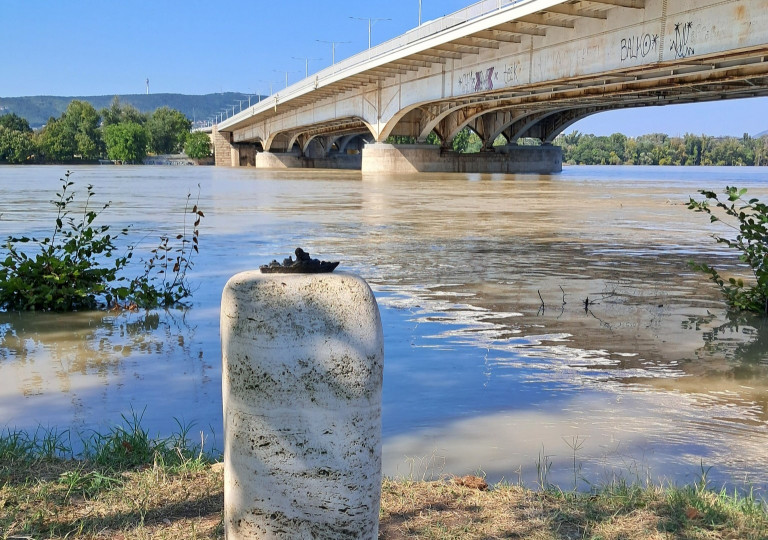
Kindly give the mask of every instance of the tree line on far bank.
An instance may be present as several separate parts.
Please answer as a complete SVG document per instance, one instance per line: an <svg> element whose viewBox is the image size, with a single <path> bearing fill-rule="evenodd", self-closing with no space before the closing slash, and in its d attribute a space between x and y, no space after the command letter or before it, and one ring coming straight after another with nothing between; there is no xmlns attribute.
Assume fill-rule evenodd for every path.
<svg viewBox="0 0 768 540"><path fill-rule="evenodd" d="M754 138L745 133L742 138L686 134L682 137L673 137L658 133L644 135L634 138L618 133L607 136L598 136L574 131L568 134L561 134L552 143L563 148L563 162L567 164L592 165L730 165L768 166L768 135ZM483 144L480 137L466 126L457 135L452 142L452 150L462 153L479 153ZM397 144L411 144L417 142L413 137L401 136L392 136L386 142ZM524 138L516 142L521 145L541 145L538 139ZM506 145L508 141L503 135L499 135L492 146ZM425 141L430 144L441 144L434 132Z"/></svg>
<svg viewBox="0 0 768 540"><path fill-rule="evenodd" d="M670 137L664 134L650 134L632 138L616 132L609 136L596 136L575 131L557 137L553 143L563 148L563 162L569 164L598 165L705 165L728 166L768 166L768 136L754 138L745 133L742 137L715 137L704 135L686 134L682 137Z"/></svg>
<svg viewBox="0 0 768 540"><path fill-rule="evenodd" d="M189 157L197 159L211 156L210 142L207 134L198 132L190 133L191 123L181 112L163 106L148 114L139 112L134 106L121 103L116 97L109 107L98 111L90 104L84 101L72 100L60 118L51 118L43 128L33 132L26 120L14 114L0 115L0 162L13 163L62 163L91 162L104 158L130 163L140 163L149 154L172 154L184 150Z"/></svg>

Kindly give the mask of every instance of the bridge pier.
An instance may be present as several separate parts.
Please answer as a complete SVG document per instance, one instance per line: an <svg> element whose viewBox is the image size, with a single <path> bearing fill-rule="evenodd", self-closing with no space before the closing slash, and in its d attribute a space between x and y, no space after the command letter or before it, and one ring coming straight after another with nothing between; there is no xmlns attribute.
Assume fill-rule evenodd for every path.
<svg viewBox="0 0 768 540"><path fill-rule="evenodd" d="M384 173L451 172L496 173L531 173L546 174L562 172L562 148L553 145L531 146L520 146L513 144L495 148L493 152L487 152L463 154L443 149L434 145L399 145L377 143L366 145L362 153L362 171L368 173Z"/></svg>
<svg viewBox="0 0 768 540"><path fill-rule="evenodd" d="M403 174L426 172L448 172L495 173L513 174L520 173L548 174L562 172L562 151L560 147L547 144L540 146L520 146L513 144L496 147L491 151L464 154L429 144L409 144L397 145L381 143L366 144L361 153L334 153L324 157L306 157L297 153L265 152L248 152L248 157L244 159L243 148L227 143L228 153L223 160L217 152L216 165L236 166L254 163L256 168L282 169L291 168L307 168L361 170L368 173Z"/></svg>
<svg viewBox="0 0 768 540"><path fill-rule="evenodd" d="M324 157L307 157L294 153L264 152L258 152L255 157L255 167L260 168L316 168L360 170L361 166L362 158L361 154L335 154Z"/></svg>
<svg viewBox="0 0 768 540"><path fill-rule="evenodd" d="M210 135L211 141L214 151L215 166L239 166L239 153L235 152L235 148L232 142L232 133L219 131L214 124Z"/></svg>

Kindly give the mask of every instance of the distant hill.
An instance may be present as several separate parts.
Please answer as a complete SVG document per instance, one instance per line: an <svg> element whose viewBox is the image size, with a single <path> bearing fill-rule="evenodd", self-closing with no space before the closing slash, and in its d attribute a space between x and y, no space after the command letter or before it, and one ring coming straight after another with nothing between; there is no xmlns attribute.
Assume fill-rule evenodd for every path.
<svg viewBox="0 0 768 540"><path fill-rule="evenodd" d="M231 113L233 104L237 113L240 109L239 100L244 100L243 107L248 105L248 96L241 93L228 92L203 95L166 94L140 94L118 95L121 103L132 105L142 112L151 112L160 107L165 106L178 110L194 121L202 122L227 109ZM44 125L50 117L60 117L72 100L88 101L98 110L108 107L115 96L110 94L102 96L77 96L73 97L53 96L0 97L0 115L14 113L26 119L32 128L38 128ZM250 103L255 103L259 98L252 95Z"/></svg>
<svg viewBox="0 0 768 540"><path fill-rule="evenodd" d="M764 131L763 131L752 136L754 138L758 138L766 136L768 136L768 130Z"/></svg>

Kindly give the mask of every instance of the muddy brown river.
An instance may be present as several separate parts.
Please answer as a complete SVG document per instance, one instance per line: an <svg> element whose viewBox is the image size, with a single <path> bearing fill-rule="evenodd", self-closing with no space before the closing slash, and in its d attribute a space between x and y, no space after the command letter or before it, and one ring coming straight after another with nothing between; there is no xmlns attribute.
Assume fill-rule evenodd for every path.
<svg viewBox="0 0 768 540"><path fill-rule="evenodd" d="M149 432L163 435L185 426L204 437L207 449L222 448L218 303L224 283L233 274L288 255L298 246L368 280L379 300L385 332L385 368L383 422L385 474L428 478L443 474L485 473L489 479L587 489L590 484L616 480L692 482L705 470L713 487L768 489L768 325L765 320L727 314L721 296L705 276L689 270L690 259L710 263L727 272L745 274L736 257L714 242L708 218L685 207L701 188L747 187L750 194L768 200L768 173L764 168L568 167L559 175L422 175L391 177L332 171L288 172L196 167L101 167L77 167L72 178L80 192L93 183L97 201L113 203L99 220L116 227L130 224L137 256L146 256L161 234L178 232L185 195L200 189L200 205L206 216L201 226L200 252L190 277L196 290L188 309L144 313L0 314L0 428L59 429L77 445L78 436L119 423L122 416L139 415ZM44 234L53 223L50 204L65 167L0 167L0 234Z"/></svg>

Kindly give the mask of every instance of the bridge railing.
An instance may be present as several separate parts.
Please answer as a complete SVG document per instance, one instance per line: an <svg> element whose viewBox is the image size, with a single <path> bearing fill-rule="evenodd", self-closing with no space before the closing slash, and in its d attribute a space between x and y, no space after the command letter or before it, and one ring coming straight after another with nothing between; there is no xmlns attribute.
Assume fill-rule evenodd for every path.
<svg viewBox="0 0 768 540"><path fill-rule="evenodd" d="M242 111L226 120L226 122L239 120L269 109L280 103L288 101L321 85L325 79L364 63L374 60L391 52L400 49L452 27L506 8L535 1L536 0L481 0L446 16L426 22L394 38L338 62L317 72L311 76L289 86L282 91L276 92L248 109Z"/></svg>
<svg viewBox="0 0 768 540"><path fill-rule="evenodd" d="M318 72L317 76L326 76L368 61L443 31L451 27L494 12L506 7L524 2L526 0L482 0L443 17L427 22L396 37L360 53L354 55Z"/></svg>

